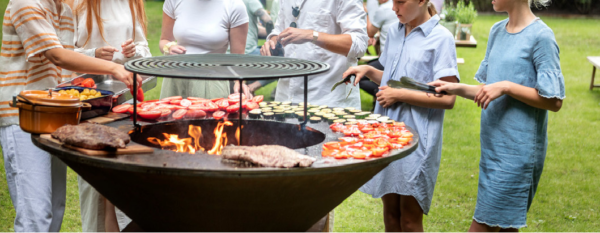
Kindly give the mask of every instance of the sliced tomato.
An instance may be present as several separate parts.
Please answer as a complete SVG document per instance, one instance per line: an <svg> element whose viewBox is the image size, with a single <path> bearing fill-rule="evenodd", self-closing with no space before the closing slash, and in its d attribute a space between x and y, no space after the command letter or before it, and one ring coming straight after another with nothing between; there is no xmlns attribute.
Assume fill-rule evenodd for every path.
<svg viewBox="0 0 600 233"><path fill-rule="evenodd" d="M233 100L237 99L239 103L240 95L240 93L232 93L234 94L230 94L228 97L228 99L233 99ZM242 99L246 99L246 98L245 94L242 94Z"/></svg>
<svg viewBox="0 0 600 233"><path fill-rule="evenodd" d="M323 148L325 150L340 149L341 146L339 142L335 141L330 142L324 143Z"/></svg>
<svg viewBox="0 0 600 233"><path fill-rule="evenodd" d="M216 103L218 106L220 110L226 110L228 106L229 108L229 102L225 99L223 99L216 102Z"/></svg>
<svg viewBox="0 0 600 233"><path fill-rule="evenodd" d="M260 106L256 103L252 101L249 101L244 104L244 108L249 111L252 110L260 108L258 107Z"/></svg>
<svg viewBox="0 0 600 233"><path fill-rule="evenodd" d="M336 157L334 156L340 152L341 151L337 150L323 150L322 153L322 157Z"/></svg>
<svg viewBox="0 0 600 233"><path fill-rule="evenodd" d="M145 110L149 110L155 107L156 105L155 103L149 102L151 103L146 102L146 103L141 104L143 105L137 105L141 108Z"/></svg>
<svg viewBox="0 0 600 233"><path fill-rule="evenodd" d="M190 100L184 99L182 100L181 100L179 104L182 106L187 107L191 105L192 103Z"/></svg>
<svg viewBox="0 0 600 233"><path fill-rule="evenodd" d="M145 98L144 96L144 92L142 88L140 86L137 91L137 99L138 101L142 101L143 102Z"/></svg>
<svg viewBox="0 0 600 233"><path fill-rule="evenodd" d="M95 81L91 78L87 78L81 82L81 85L84 87L91 88L95 86Z"/></svg>
<svg viewBox="0 0 600 233"><path fill-rule="evenodd" d="M176 99L175 100L171 100L170 103L172 105L180 105L180 104L182 100Z"/></svg>
<svg viewBox="0 0 600 233"><path fill-rule="evenodd" d="M374 130L374 128L370 126L364 126L366 127L360 128L360 130L361 132L366 133L370 132Z"/></svg>
<svg viewBox="0 0 600 233"><path fill-rule="evenodd" d="M230 105L239 104L239 99L227 99Z"/></svg>
<svg viewBox="0 0 600 233"><path fill-rule="evenodd" d="M143 118L152 120L157 119L160 117L161 117L162 112L160 111L152 110L154 111L142 111L138 112L138 115Z"/></svg>
<svg viewBox="0 0 600 233"><path fill-rule="evenodd" d="M226 110L229 113L235 113L239 111L240 109L239 105L235 104L237 105L232 105L227 107Z"/></svg>
<svg viewBox="0 0 600 233"><path fill-rule="evenodd" d="M225 99L223 98L214 98L216 99L211 99L211 101L215 103L219 101Z"/></svg>
<svg viewBox="0 0 600 233"><path fill-rule="evenodd" d="M124 113L128 111L128 109L133 105L129 104L124 104L120 105L113 107L112 111L116 113Z"/></svg>
<svg viewBox="0 0 600 233"><path fill-rule="evenodd" d="M177 100L181 100L182 98L182 96L172 96L170 97L169 97L161 99L161 100L166 101Z"/></svg>
<svg viewBox="0 0 600 233"><path fill-rule="evenodd" d="M402 137L402 133L399 131L390 131L388 134L389 137L392 138L397 138Z"/></svg>
<svg viewBox="0 0 600 233"><path fill-rule="evenodd" d="M209 100L204 98L196 97L187 97L187 99L193 102L196 101L202 101L200 102L211 101Z"/></svg>
<svg viewBox="0 0 600 233"><path fill-rule="evenodd" d="M350 128L343 131L343 132L346 137L355 137L360 135L361 133L361 131L357 128Z"/></svg>
<svg viewBox="0 0 600 233"><path fill-rule="evenodd" d="M372 155L372 151L358 150L359 151L355 151L350 154L353 158L358 159L366 159L366 158L371 156Z"/></svg>
<svg viewBox="0 0 600 233"><path fill-rule="evenodd" d="M218 111L213 113L213 118L217 120L218 120L222 119L225 115L226 113L223 111Z"/></svg>
<svg viewBox="0 0 600 233"><path fill-rule="evenodd" d="M174 119L178 120L183 118L186 114L188 110L186 109L180 109L176 111L175 111L172 116Z"/></svg>
<svg viewBox="0 0 600 233"><path fill-rule="evenodd" d="M133 114L134 112L134 107L135 106L131 105L128 110L128 113ZM143 111L142 109L138 107L137 110L137 112Z"/></svg>
<svg viewBox="0 0 600 233"><path fill-rule="evenodd" d="M264 96L262 95L256 95L258 96L254 96L252 99L253 102L258 103L262 102L264 100Z"/></svg>
<svg viewBox="0 0 600 233"><path fill-rule="evenodd" d="M164 108L159 110L160 112L161 110L161 114L160 118L167 118L171 115L172 111L171 109Z"/></svg>
<svg viewBox="0 0 600 233"><path fill-rule="evenodd" d="M188 118L204 118L206 116L206 112L202 110L196 109L189 109L186 114L185 117Z"/></svg>
<svg viewBox="0 0 600 233"><path fill-rule="evenodd" d="M349 158L349 156L348 151L341 151L341 152L334 155L334 158L337 159L345 159Z"/></svg>
<svg viewBox="0 0 600 233"><path fill-rule="evenodd" d="M382 157L386 152L387 154L388 150L387 148L376 147L372 149L371 148L372 156L373 157Z"/></svg>

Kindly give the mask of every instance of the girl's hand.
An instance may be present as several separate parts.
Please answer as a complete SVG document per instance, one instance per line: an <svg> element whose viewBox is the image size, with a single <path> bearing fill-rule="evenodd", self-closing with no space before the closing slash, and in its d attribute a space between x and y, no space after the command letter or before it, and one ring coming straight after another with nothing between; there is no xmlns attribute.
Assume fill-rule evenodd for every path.
<svg viewBox="0 0 600 233"><path fill-rule="evenodd" d="M350 75L355 74L354 86L356 86L360 81L366 75L370 68L370 66L366 65L360 65L362 66L357 66L351 67L343 73L342 78L341 76L342 79ZM349 84L351 82L346 82L346 84Z"/></svg>
<svg viewBox="0 0 600 233"><path fill-rule="evenodd" d="M253 97L247 84L243 83L242 86L242 92L246 97L246 99L252 99ZM239 81L234 81L234 85L233 90L234 93L240 93Z"/></svg>
<svg viewBox="0 0 600 233"><path fill-rule="evenodd" d="M136 48L134 42L133 44L133 39L128 39L128 40L124 42L121 46L123 55L127 58L129 58L133 57L136 53Z"/></svg>
<svg viewBox="0 0 600 233"><path fill-rule="evenodd" d="M436 88L436 92L441 93L442 91L446 91L448 94L453 95L457 95L458 92L460 88L460 84L459 86L458 83L448 82L440 80L438 80L428 83L428 85L435 86ZM435 95L433 96L439 97L443 96L441 95Z"/></svg>
<svg viewBox="0 0 600 233"><path fill-rule="evenodd" d="M505 94L506 94L510 87L510 82L506 81L501 81L503 82L498 82L496 83L483 86L477 93L475 96L474 100L477 104L477 105L483 109L487 109L488 106L490 102L500 97Z"/></svg>
<svg viewBox="0 0 600 233"><path fill-rule="evenodd" d="M114 53L118 51L116 48L109 46L104 46L106 47L97 48L95 51L95 57L101 59L109 61L112 61Z"/></svg>
<svg viewBox="0 0 600 233"><path fill-rule="evenodd" d="M119 64L114 64L114 66L112 69L112 75L118 80L122 82L131 90L133 90L133 73L129 72L130 71L125 70L124 66ZM141 88L142 83L142 79L140 75L137 75L137 78L138 88Z"/></svg>
<svg viewBox="0 0 600 233"><path fill-rule="evenodd" d="M400 89L391 88L387 86L386 86L379 87L380 91L376 94L377 101L379 102L382 107L387 108L391 106L395 103L396 103L398 98L397 98L401 91Z"/></svg>
<svg viewBox="0 0 600 233"><path fill-rule="evenodd" d="M185 54L187 51L185 47L177 45L172 45L169 49L169 55Z"/></svg>

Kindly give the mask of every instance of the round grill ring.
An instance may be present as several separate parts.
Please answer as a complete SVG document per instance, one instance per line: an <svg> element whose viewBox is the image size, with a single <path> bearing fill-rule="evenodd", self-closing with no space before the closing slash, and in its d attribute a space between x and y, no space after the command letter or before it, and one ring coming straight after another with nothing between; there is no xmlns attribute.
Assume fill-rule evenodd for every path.
<svg viewBox="0 0 600 233"><path fill-rule="evenodd" d="M165 77L195 79L218 80L254 80L280 78L290 78L323 73L328 71L330 67L328 64L320 62L289 58L256 56L231 54L196 54L192 55L181 55L154 57L137 59L126 63L125 68L130 71L135 73Z"/></svg>

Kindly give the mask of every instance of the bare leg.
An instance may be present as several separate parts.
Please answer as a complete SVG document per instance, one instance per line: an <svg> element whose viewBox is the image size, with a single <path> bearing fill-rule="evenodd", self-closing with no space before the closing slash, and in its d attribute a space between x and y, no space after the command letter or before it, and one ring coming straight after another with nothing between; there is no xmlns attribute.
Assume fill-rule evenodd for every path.
<svg viewBox="0 0 600 233"><path fill-rule="evenodd" d="M498 232L519 232L519 229L515 228L503 228Z"/></svg>
<svg viewBox="0 0 600 233"><path fill-rule="evenodd" d="M401 213L402 213L400 217L401 229L406 232L424 232L423 225L423 211L420 206L418 202L414 197L410 196L400 196L400 209Z"/></svg>
<svg viewBox="0 0 600 233"><path fill-rule="evenodd" d="M396 194L386 194L381 198L383 203L383 210L385 229L386 232L402 232L400 221L401 214L400 211L400 195Z"/></svg>
<svg viewBox="0 0 600 233"><path fill-rule="evenodd" d="M478 221L472 220L472 223L469 229L469 232L499 232L501 228L497 227L491 227L485 224L480 223L476 222Z"/></svg>
<svg viewBox="0 0 600 233"><path fill-rule="evenodd" d="M120 232L116 216L115 208L114 205L104 198L105 208L105 228L106 232Z"/></svg>

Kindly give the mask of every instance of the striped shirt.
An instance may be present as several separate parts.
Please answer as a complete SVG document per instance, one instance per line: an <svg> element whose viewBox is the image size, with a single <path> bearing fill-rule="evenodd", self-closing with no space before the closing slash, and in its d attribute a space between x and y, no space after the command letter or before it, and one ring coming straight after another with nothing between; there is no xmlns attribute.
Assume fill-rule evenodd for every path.
<svg viewBox="0 0 600 233"><path fill-rule="evenodd" d="M64 80L71 77L71 72L56 66L43 55L45 51L56 48L74 49L74 28L73 15L69 5L62 3L62 11L58 15L54 0L10 0L6 9L4 16L2 30L2 41L0 55L0 126L18 124L18 109L7 106L12 97L24 90L41 90L56 86Z"/></svg>

